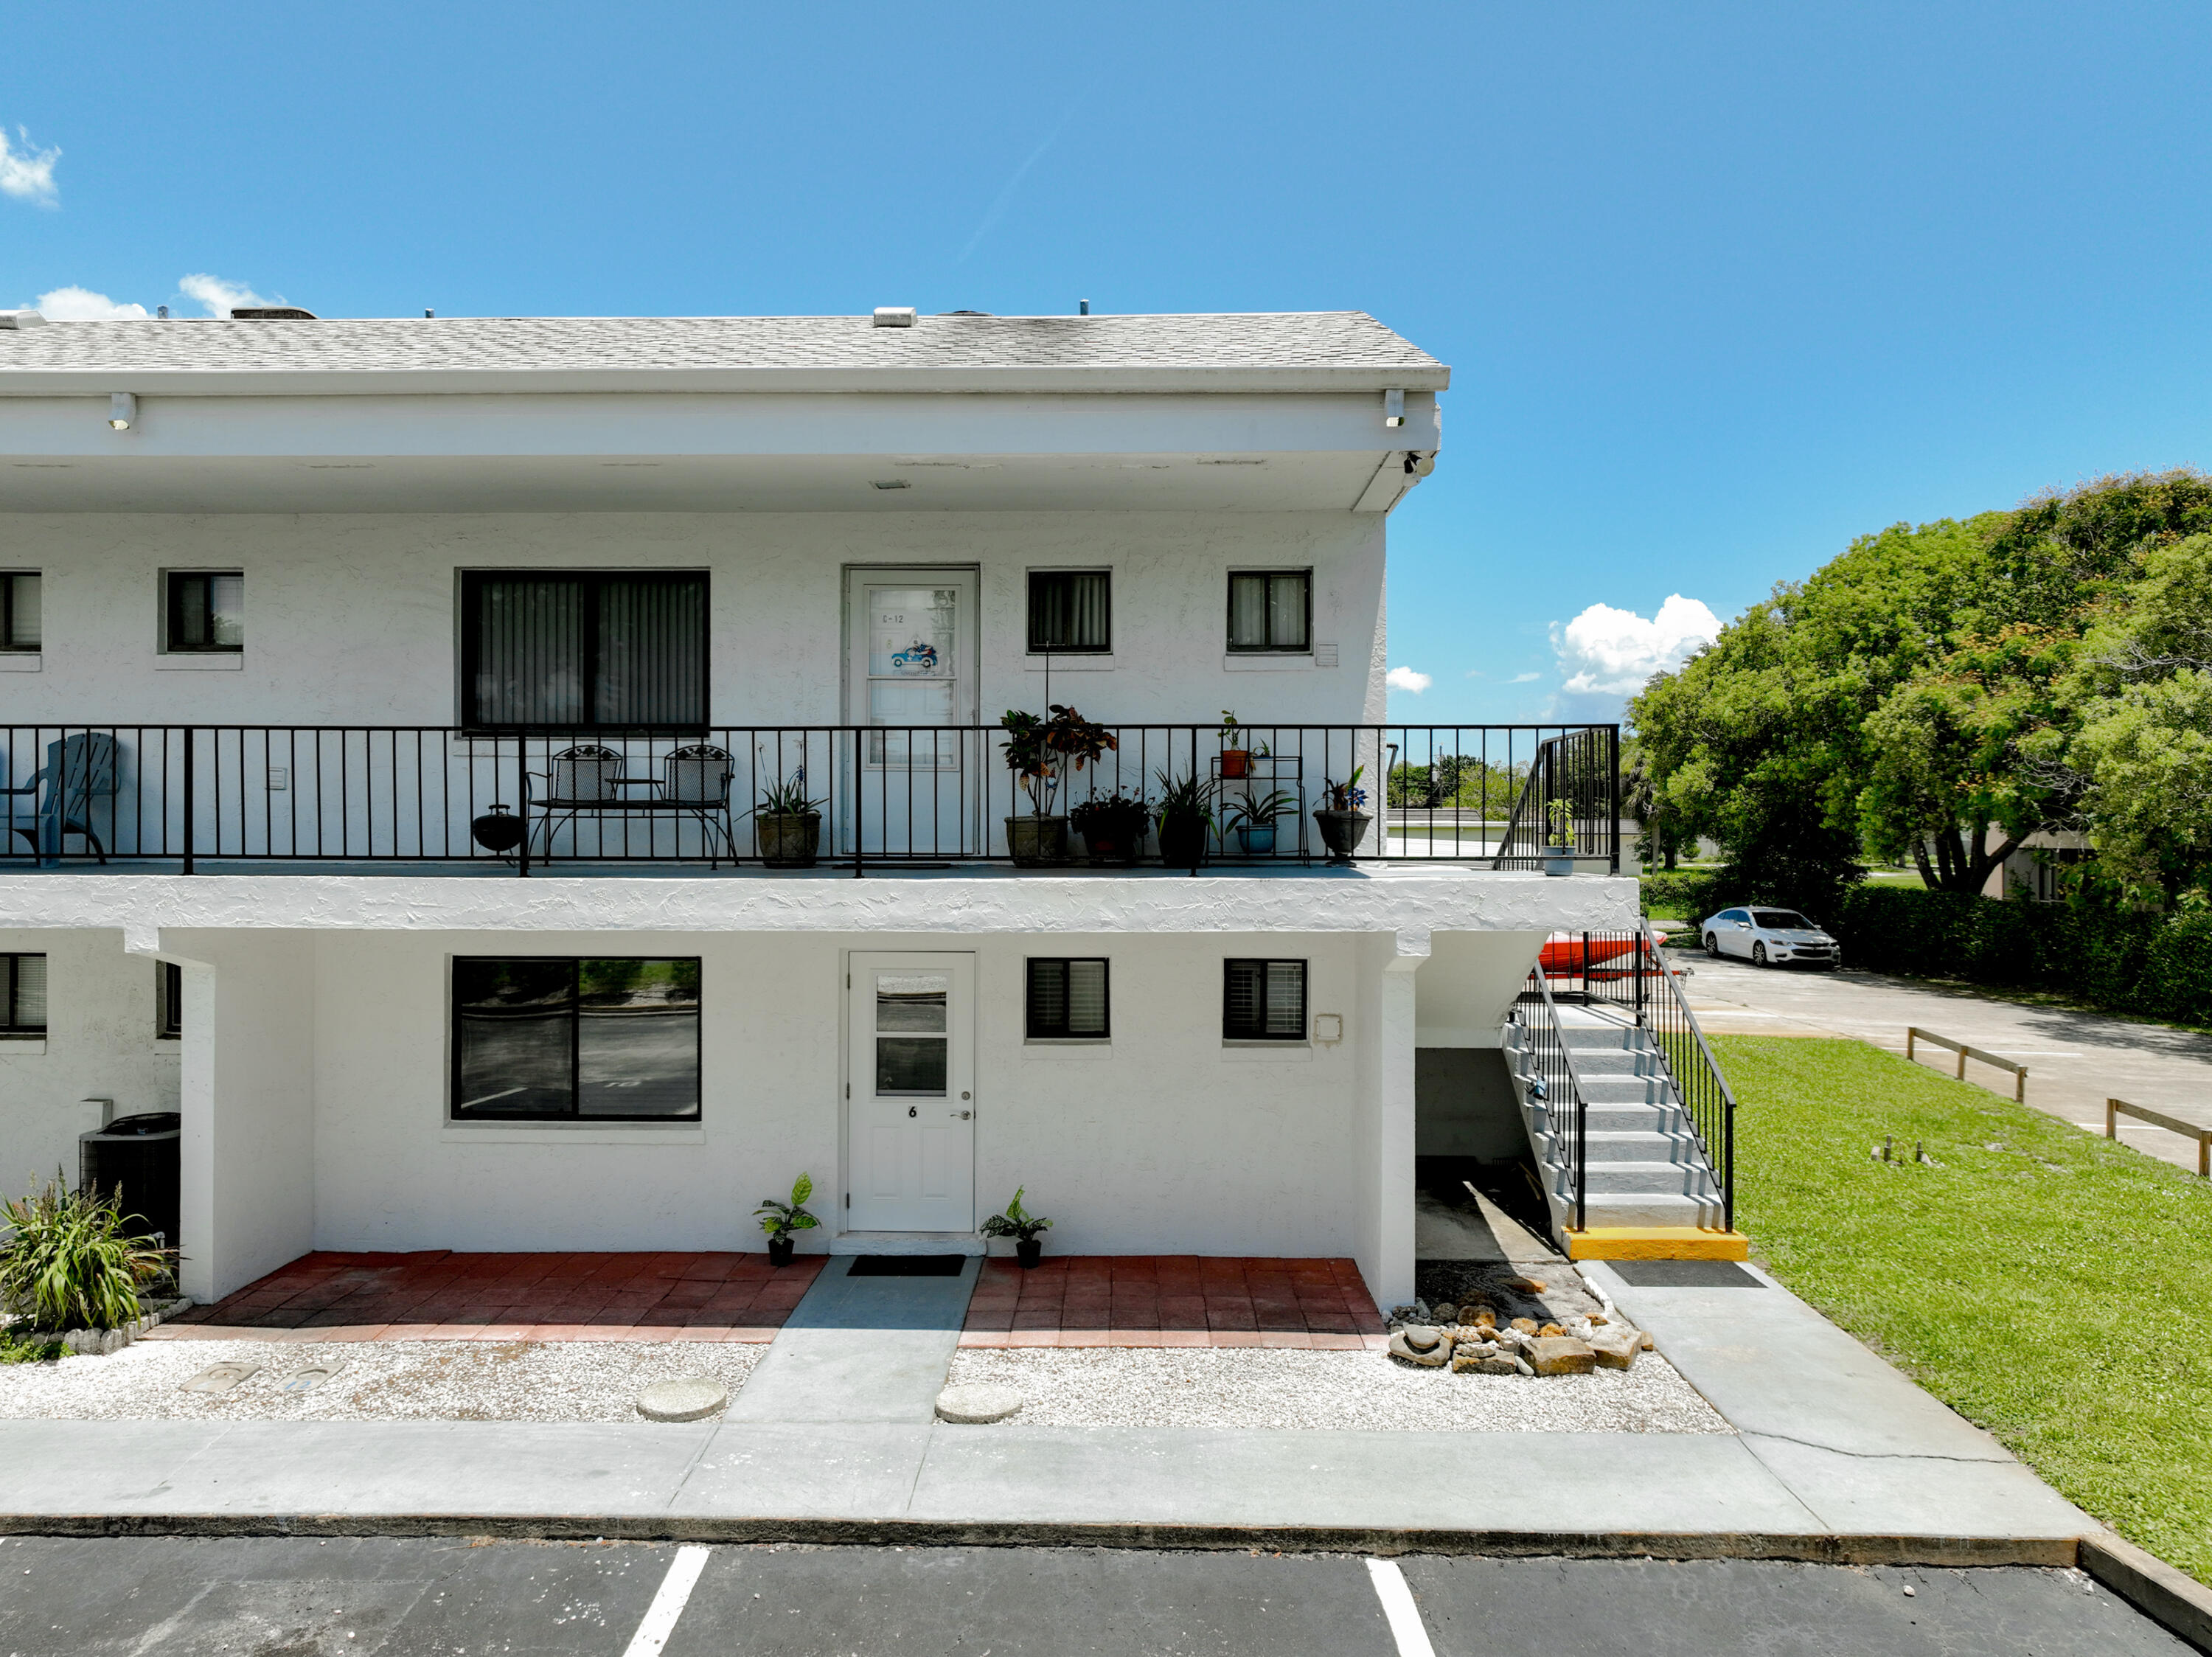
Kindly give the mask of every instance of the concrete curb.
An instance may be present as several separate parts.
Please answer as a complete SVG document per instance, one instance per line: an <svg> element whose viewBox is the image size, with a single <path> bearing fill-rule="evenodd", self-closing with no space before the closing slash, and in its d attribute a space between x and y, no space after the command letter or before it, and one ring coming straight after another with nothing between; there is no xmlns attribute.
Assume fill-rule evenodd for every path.
<svg viewBox="0 0 2212 1657"><path fill-rule="evenodd" d="M1165 1550L1266 1550L1270 1551L1687 1560L1748 1559L1834 1564L1951 1567L2072 1567L2077 1563L2077 1538L1815 1533L1559 1532L1025 1521L987 1522L613 1515L280 1514L111 1514L0 1516L0 1535L88 1537L440 1536L514 1538L933 1546L1037 1546Z"/></svg>
<svg viewBox="0 0 2212 1657"><path fill-rule="evenodd" d="M2084 1533L2079 1543L2081 1568L2179 1637L2204 1651L2212 1651L2212 1589L2110 1532Z"/></svg>

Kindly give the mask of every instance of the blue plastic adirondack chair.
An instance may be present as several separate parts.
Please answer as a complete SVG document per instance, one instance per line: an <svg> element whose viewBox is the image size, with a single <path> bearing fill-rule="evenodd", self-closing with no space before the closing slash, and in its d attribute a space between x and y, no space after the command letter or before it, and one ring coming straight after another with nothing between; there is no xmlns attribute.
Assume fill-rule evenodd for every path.
<svg viewBox="0 0 2212 1657"><path fill-rule="evenodd" d="M0 789L0 796L30 797L33 809L26 813L10 804L7 827L29 843L42 866L57 866L60 861L65 835L77 834L89 842L100 862L105 862L105 848L92 822L94 802L113 798L117 792L117 740L112 734L94 732L67 736L46 745L46 764L23 785Z"/></svg>

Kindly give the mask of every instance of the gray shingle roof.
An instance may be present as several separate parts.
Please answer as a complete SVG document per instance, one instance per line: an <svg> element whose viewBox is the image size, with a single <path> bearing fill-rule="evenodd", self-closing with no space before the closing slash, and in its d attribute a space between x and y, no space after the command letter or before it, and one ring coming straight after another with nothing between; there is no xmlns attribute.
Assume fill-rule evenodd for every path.
<svg viewBox="0 0 2212 1657"><path fill-rule="evenodd" d="M242 391L306 375L325 389L441 389L477 381L633 388L702 383L731 388L854 389L909 383L916 388L1142 389L1185 383L1192 389L1442 388L1449 376L1444 365L1362 312L1294 314L1007 317L924 315L910 328L876 328L869 317L335 319L308 321L136 321L59 323L0 333L0 393L165 386L215 380Z"/></svg>

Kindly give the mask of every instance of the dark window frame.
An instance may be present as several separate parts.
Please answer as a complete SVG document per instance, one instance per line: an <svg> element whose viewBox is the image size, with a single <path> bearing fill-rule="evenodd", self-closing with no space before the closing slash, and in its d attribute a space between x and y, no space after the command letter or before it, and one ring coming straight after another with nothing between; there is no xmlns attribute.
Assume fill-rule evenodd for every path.
<svg viewBox="0 0 2212 1657"><path fill-rule="evenodd" d="M33 1025L18 1022L20 962L31 958L47 963L46 971L50 973L50 958L46 951L0 952L0 1037L14 1039L43 1039L49 1033L51 1009L49 1002L48 1020ZM49 976L47 992L51 994L51 980Z"/></svg>
<svg viewBox="0 0 2212 1657"><path fill-rule="evenodd" d="M458 972L449 971L447 989L449 1045L447 1120L453 1123L526 1124L542 1123L585 1123L649 1126L664 1124L697 1124L703 1120L704 973L702 958L663 955L644 957L499 954L451 957L452 968L466 962L528 961L538 964L565 961L570 967L572 985L578 985L583 960L643 959L690 962L700 970L702 990L693 1016L695 1024L693 1061L698 1095L689 1115L591 1114L580 1109L563 1112L470 1112L461 1106L463 1045L460 1037ZM580 1103L580 1070L581 1019L580 989L572 990L569 1039L570 1097Z"/></svg>
<svg viewBox="0 0 2212 1657"><path fill-rule="evenodd" d="M1103 1041L1111 1040L1110 957L1029 957L1025 958L1024 990L1024 1039L1030 1040L1081 1040ZM1060 1028L1040 1027L1036 1017L1035 984L1036 969L1041 965L1056 966L1065 970L1079 963L1095 963L1102 969L1101 1018L1097 1029L1075 1030L1071 1017L1064 1017ZM1063 984L1062 996L1064 1008L1072 1011L1073 996Z"/></svg>
<svg viewBox="0 0 2212 1657"><path fill-rule="evenodd" d="M1025 654L1057 656L1111 654L1113 648L1113 573L1111 568L1030 569L1025 590ZM1066 582L1082 576L1103 577L1104 583L1104 642L1097 644L1064 644L1042 641L1039 636L1038 598L1040 583Z"/></svg>
<svg viewBox="0 0 2212 1657"><path fill-rule="evenodd" d="M1222 1016L1222 1038L1228 1042L1306 1042L1310 1020L1310 961L1302 958L1227 958L1224 965ZM1268 1001L1268 981L1275 967L1297 967L1298 973L1298 1018L1296 1033L1272 1033L1265 1028L1264 1011ZM1256 966L1261 969L1260 993L1255 1002L1264 1014L1256 1027L1239 1029L1233 1025L1231 1002L1231 985L1237 968Z"/></svg>
<svg viewBox="0 0 2212 1657"><path fill-rule="evenodd" d="M460 570L458 603L460 637L459 698L459 725L465 732L528 732L695 735L709 729L712 705L712 582L709 570L695 568L643 569L602 568L587 569L489 568ZM480 592L483 581L576 581L582 585L580 681L586 699L598 693L601 590L606 581L696 581L702 589L697 644L701 691L700 716L696 721L652 725L599 721L587 706L584 717L574 722L550 724L498 723L479 718L476 698L482 653Z"/></svg>
<svg viewBox="0 0 2212 1657"><path fill-rule="evenodd" d="M182 1033L182 967L178 963L161 961L156 963L156 1026L155 1037L157 1040L179 1040Z"/></svg>
<svg viewBox="0 0 2212 1657"><path fill-rule="evenodd" d="M163 654L198 655L243 653L244 641L231 645L215 642L193 643L182 641L183 596L186 582L204 582L222 577L235 577L242 585L246 572L235 568L167 569L161 572L162 646ZM212 631L212 600L208 605Z"/></svg>
<svg viewBox="0 0 2212 1657"><path fill-rule="evenodd" d="M1225 585L1225 625L1226 649L1231 654L1311 654L1313 649L1313 569L1310 567L1271 569L1235 569L1229 571ZM1261 606L1269 633L1268 642L1260 644L1242 644L1236 643L1235 585L1237 578L1265 577L1269 582L1267 601ZM1292 644L1275 643L1273 637L1273 588L1274 581L1294 577L1304 582L1303 622L1304 643Z"/></svg>
<svg viewBox="0 0 2212 1657"><path fill-rule="evenodd" d="M11 570L0 571L0 652L17 654L40 654L43 649L43 571ZM40 639L27 643L17 641L17 582L28 581L41 583L41 625Z"/></svg>

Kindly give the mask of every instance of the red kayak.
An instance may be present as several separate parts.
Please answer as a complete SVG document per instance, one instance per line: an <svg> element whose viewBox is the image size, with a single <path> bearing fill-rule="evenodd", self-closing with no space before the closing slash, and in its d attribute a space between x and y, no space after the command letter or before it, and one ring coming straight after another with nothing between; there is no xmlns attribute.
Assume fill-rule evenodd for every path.
<svg viewBox="0 0 2212 1657"><path fill-rule="evenodd" d="M1579 935L1559 935L1543 946L1540 953L1540 966L1547 977L1578 975L1635 953L1638 947L1638 939L1615 935L1583 936ZM1623 961L1619 970L1632 970L1630 963Z"/></svg>

